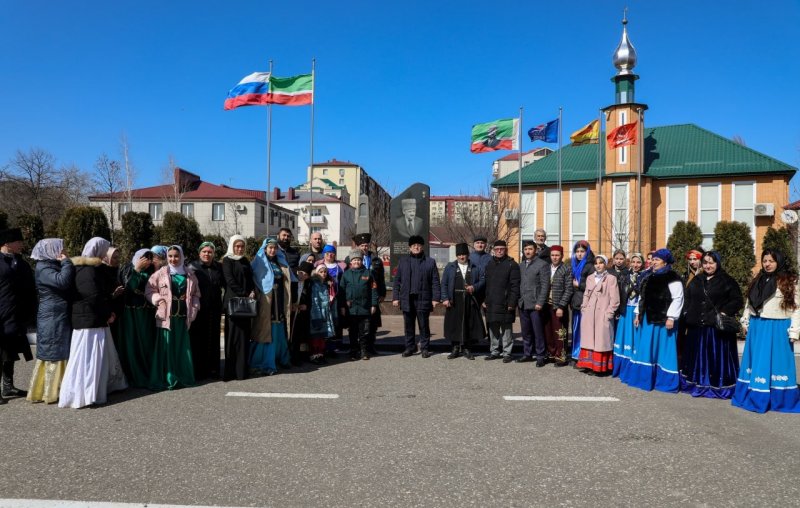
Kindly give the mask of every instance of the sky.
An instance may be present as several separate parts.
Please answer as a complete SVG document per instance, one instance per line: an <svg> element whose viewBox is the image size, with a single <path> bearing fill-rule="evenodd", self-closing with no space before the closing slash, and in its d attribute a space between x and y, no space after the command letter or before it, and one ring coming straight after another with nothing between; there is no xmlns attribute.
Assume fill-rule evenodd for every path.
<svg viewBox="0 0 800 508"><path fill-rule="evenodd" d="M800 0L750 1L675 0L668 2L606 0L561 2L447 0L259 2L187 1L76 1L6 0L0 22L0 112L0 166L18 151L36 147L50 151L61 164L74 164L89 172L102 152L119 159L121 134L127 137L139 187L162 184L169 160L213 183L264 190L267 186L267 107L222 108L228 90L249 73L267 70L271 59L275 76L309 73L315 57L314 160L320 162L334 158L358 163L394 196L416 181L429 184L432 194L487 193L493 161L509 152L469 153L471 125L516 116L523 106L523 130L555 118L563 106L564 137L583 126L614 101L612 55L620 39L623 7L628 6L629 36L638 53L636 100L648 104L647 127L691 122L726 137L740 136L748 146L794 166L800 166L800 29ZM273 107L271 185L283 188L304 182L311 157L311 107ZM800 193L797 177L792 186L793 199ZM523 150L543 145L523 141Z"/></svg>

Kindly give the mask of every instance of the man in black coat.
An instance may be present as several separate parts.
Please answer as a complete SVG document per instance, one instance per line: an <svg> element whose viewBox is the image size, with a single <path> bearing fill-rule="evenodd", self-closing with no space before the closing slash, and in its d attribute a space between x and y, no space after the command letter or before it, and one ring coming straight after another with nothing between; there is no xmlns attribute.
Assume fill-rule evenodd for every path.
<svg viewBox="0 0 800 508"><path fill-rule="evenodd" d="M429 319L430 313L438 304L441 296L440 277L434 260L426 256L423 250L424 241L422 237L414 235L410 237L408 241L410 253L399 260L393 288L393 306L402 308L404 319L405 343L405 350L401 356L408 357L414 353L416 344L415 333L415 320L418 324L420 339L419 343L422 359L430 356L429 348L430 334Z"/></svg>
<svg viewBox="0 0 800 508"><path fill-rule="evenodd" d="M537 248L537 257L543 259L546 263L550 263L550 247L546 246L547 234L544 229L537 229L534 233L534 240L536 244Z"/></svg>
<svg viewBox="0 0 800 508"><path fill-rule="evenodd" d="M299 265L300 257L300 252L295 248L290 245L293 237L293 234L291 230L287 228L281 228L278 233L277 240L280 248L286 256L287 263L295 274Z"/></svg>
<svg viewBox="0 0 800 508"><path fill-rule="evenodd" d="M34 358L26 337L27 325L34 320L37 302L34 274L21 255L24 244L21 230L17 228L0 231L0 361L2 361L2 387L0 391L0 404L5 404L8 397L24 397L28 393L13 386L14 364L21 353L27 362Z"/></svg>
<svg viewBox="0 0 800 508"><path fill-rule="evenodd" d="M515 260L507 256L507 246L505 241L499 240L494 243L493 250L493 256L487 265L485 271L485 299L483 306L486 310L487 325L489 329L490 343L490 354L484 359L493 360L502 357L505 364L512 361L511 353L513 346L512 326L515 319L515 313L520 295L520 268Z"/></svg>

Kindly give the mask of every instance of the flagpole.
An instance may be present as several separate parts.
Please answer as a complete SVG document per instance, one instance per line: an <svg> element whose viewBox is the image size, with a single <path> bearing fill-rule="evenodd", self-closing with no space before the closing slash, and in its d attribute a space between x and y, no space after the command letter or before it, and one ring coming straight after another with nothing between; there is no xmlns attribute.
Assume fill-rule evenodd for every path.
<svg viewBox="0 0 800 508"><path fill-rule="evenodd" d="M270 227L272 220L272 212L270 208L271 180L271 137L272 115L272 105L268 103L267 126L267 190L266 194L267 214L268 215L267 222L267 236L270 236ZM273 60L269 59L269 73L271 78L273 67Z"/></svg>
<svg viewBox="0 0 800 508"><path fill-rule="evenodd" d="M312 58L311 77L312 77L311 94L310 130L310 177L308 187L309 194L308 215L307 225L308 227L308 241L310 244L313 198L313 183L314 161L314 114L315 100L314 96L315 82L315 58Z"/></svg>
<svg viewBox="0 0 800 508"><path fill-rule="evenodd" d="M600 139L598 139L597 158L597 182L598 204L598 209L599 211L597 220L598 226L598 252L603 253L602 240L602 218L604 214L603 205L601 167L600 162L601 158L600 153ZM601 109L598 118L598 138L602 121L602 111ZM613 231L613 214L612 217L612 226L611 230ZM612 249L613 247L613 238L612 240Z"/></svg>
<svg viewBox="0 0 800 508"><path fill-rule="evenodd" d="M562 226L562 128L563 123L562 118L563 107L559 107L559 116L558 139L558 175L557 179L558 195L559 196L558 201L558 236L559 242L563 245L562 235L563 231Z"/></svg>
<svg viewBox="0 0 800 508"><path fill-rule="evenodd" d="M518 259L521 263L523 250L522 247L522 198L522 179L521 175L522 167L522 131L523 107L519 107L519 111L518 130L517 134L518 138L518 197L519 201L518 212L518 228L519 232L518 239Z"/></svg>
<svg viewBox="0 0 800 508"><path fill-rule="evenodd" d="M637 247L638 252L642 252L641 245L642 247L642 222L643 218L642 207L642 176L644 160L643 120L642 118L643 114L643 110L639 107L637 110L639 118L639 129L641 134L639 138L639 166L637 174L638 196L638 236Z"/></svg>

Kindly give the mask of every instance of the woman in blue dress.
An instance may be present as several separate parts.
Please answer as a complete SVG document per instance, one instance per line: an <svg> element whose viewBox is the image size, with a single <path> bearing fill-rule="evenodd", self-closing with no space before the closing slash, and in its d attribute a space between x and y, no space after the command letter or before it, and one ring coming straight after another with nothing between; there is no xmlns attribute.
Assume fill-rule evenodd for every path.
<svg viewBox="0 0 800 508"><path fill-rule="evenodd" d="M639 294L643 277L642 269L644 264L644 257L639 253L631 253L629 261L629 270L622 277L620 281L621 292L624 297L621 301L619 315L615 334L613 368L612 376L623 378L633 350L635 331L634 323L635 311L639 301Z"/></svg>
<svg viewBox="0 0 800 508"><path fill-rule="evenodd" d="M572 324L572 340L571 363L575 368L580 355L581 346L580 341L581 336L580 332L581 326L581 308L586 285L587 277L594 272L594 255L588 242L584 240L579 240L573 245L571 260L573 292L571 304L573 313Z"/></svg>
<svg viewBox="0 0 800 508"><path fill-rule="evenodd" d="M681 277L670 268L675 259L667 248L654 251L652 259L652 274L647 277L642 285L639 304L635 311L634 326L638 328L631 357L622 381L629 385L648 391L655 390L667 392L677 392L679 388L679 378L677 352L677 340L678 322L683 306L684 293Z"/></svg>
<svg viewBox="0 0 800 508"><path fill-rule="evenodd" d="M787 265L784 255L777 250L765 249L761 257L762 269L750 284L747 293L747 303L741 322L747 333L744 351L732 401L732 405L763 414L768 410L795 413L800 412L800 394L798 390L793 345L800 335L800 292L797 285L798 277Z"/></svg>

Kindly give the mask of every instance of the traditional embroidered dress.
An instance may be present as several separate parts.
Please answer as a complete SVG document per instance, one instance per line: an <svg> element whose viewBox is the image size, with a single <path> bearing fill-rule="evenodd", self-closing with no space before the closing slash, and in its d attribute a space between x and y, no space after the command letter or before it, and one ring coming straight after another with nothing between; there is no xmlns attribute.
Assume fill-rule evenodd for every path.
<svg viewBox="0 0 800 508"><path fill-rule="evenodd" d="M290 314L291 296L291 281L288 265L284 259L278 255L272 258L268 257L265 251L267 244L275 240L267 239L262 245L252 263L254 281L260 292L258 315L253 326L253 341L250 346L249 366L253 375L271 375L277 373L278 367L291 368L291 357L288 345L289 325L286 320Z"/></svg>
<svg viewBox="0 0 800 508"><path fill-rule="evenodd" d="M326 339L334 337L336 333L334 320L335 310L335 292L333 285L317 276L312 276L309 282L309 313L310 318L309 333L310 354L312 359L320 358L324 354L326 345Z"/></svg>
<svg viewBox="0 0 800 508"><path fill-rule="evenodd" d="M639 300L639 293L642 276L642 272L636 272L630 271L627 275L628 279L625 284L626 290L625 302L621 302L621 308L616 327L614 347L614 363L612 376L624 379L626 370L629 364L633 349L637 330L634 326L634 321Z"/></svg>
<svg viewBox="0 0 800 508"><path fill-rule="evenodd" d="M581 240L575 243L572 250L571 266L572 270L572 277L577 284L574 288L572 299L572 343L571 358L577 361L580 355L581 343L581 321L582 317L581 308L587 278L594 270L593 266L594 262L594 255L588 242ZM578 260L575 254L578 247L582 247L586 250L586 254L582 260Z"/></svg>
<svg viewBox="0 0 800 508"><path fill-rule="evenodd" d="M152 268L138 273L135 269L137 263L149 250L141 249L133 255L132 263L124 268L122 277L125 288L125 305L122 318L121 333L116 345L118 349L123 369L131 385L135 387L145 387L149 386L151 362L155 346L155 335L156 331L154 315L155 309L146 301L145 292L149 278L152 274Z"/></svg>

